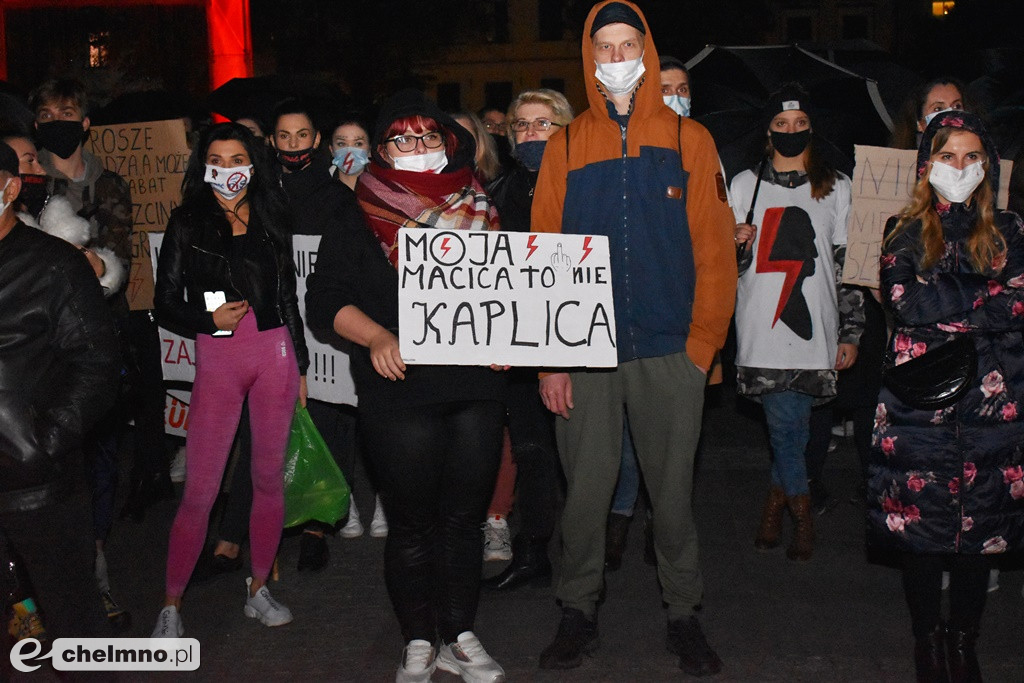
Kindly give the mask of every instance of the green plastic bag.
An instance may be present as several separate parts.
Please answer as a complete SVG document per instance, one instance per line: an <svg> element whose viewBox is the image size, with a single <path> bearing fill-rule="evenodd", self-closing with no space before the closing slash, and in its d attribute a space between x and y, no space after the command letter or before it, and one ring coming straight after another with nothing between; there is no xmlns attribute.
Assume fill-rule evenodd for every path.
<svg viewBox="0 0 1024 683"><path fill-rule="evenodd" d="M297 406L288 443L284 468L285 500L284 528L302 524L310 520L316 520L332 525L347 514L349 506L350 489L323 439L315 427L306 408Z"/></svg>

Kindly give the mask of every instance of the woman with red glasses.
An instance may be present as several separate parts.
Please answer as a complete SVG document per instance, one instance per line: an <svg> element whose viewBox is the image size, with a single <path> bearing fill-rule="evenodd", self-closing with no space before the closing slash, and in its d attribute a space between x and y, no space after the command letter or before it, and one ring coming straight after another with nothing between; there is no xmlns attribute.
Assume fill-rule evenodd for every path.
<svg viewBox="0 0 1024 683"><path fill-rule="evenodd" d="M482 564L480 532L498 469L504 419L504 375L482 366L405 366L399 350L397 246L399 228L498 230L497 210L473 175L474 136L418 91L403 91L384 103L371 143L372 160L355 188L361 211L339 231L323 236L316 272L308 280L307 310L312 326L332 330L355 345L352 360L365 452L376 471L390 532L385 547L385 580L406 644L396 678L400 682L427 682L437 666L472 681L504 681L504 673L473 633Z"/></svg>

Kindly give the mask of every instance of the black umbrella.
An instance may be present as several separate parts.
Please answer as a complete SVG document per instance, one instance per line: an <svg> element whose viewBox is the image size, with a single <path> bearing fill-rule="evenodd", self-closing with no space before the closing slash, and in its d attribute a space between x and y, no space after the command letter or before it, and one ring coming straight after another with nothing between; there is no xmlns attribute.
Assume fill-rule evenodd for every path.
<svg viewBox="0 0 1024 683"><path fill-rule="evenodd" d="M311 76L277 74L273 75L245 78L234 78L212 91L206 99L207 110L233 120L244 118L254 118L266 126L276 104L287 97L301 97L307 100L313 109L314 124L323 129L350 100L335 84L324 79Z"/></svg>
<svg viewBox="0 0 1024 683"><path fill-rule="evenodd" d="M756 163L763 150L766 133L759 115L769 95L787 82L797 81L807 90L816 109L814 125L815 135L836 167L848 174L853 170L853 144L886 145L891 133L892 122L879 94L876 83L795 45L783 46L720 47L709 46L687 62L694 88L693 116L712 131L729 178Z"/></svg>
<svg viewBox="0 0 1024 683"><path fill-rule="evenodd" d="M107 125L176 119L191 115L194 105L188 96L163 90L147 90L123 93L90 115L90 121L96 125Z"/></svg>
<svg viewBox="0 0 1024 683"><path fill-rule="evenodd" d="M12 93L0 91L0 129L16 131L25 134L32 134L35 117L33 112L28 107L25 101L18 96Z"/></svg>

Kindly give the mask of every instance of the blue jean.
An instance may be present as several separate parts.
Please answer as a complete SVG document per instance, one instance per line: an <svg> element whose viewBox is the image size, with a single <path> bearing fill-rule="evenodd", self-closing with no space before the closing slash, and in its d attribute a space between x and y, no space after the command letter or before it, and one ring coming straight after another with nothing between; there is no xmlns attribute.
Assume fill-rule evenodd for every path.
<svg viewBox="0 0 1024 683"><path fill-rule="evenodd" d="M632 517L639 490L639 483L640 475L634 446L630 430L628 417L624 413L623 418L622 452L617 483L611 508L611 513Z"/></svg>
<svg viewBox="0 0 1024 683"><path fill-rule="evenodd" d="M811 410L815 398L810 395L792 391L783 391L763 394L762 401L769 431L769 437L773 455L771 474L772 485L781 487L787 496L794 496L808 493L808 486L805 459L805 450L809 439Z"/></svg>

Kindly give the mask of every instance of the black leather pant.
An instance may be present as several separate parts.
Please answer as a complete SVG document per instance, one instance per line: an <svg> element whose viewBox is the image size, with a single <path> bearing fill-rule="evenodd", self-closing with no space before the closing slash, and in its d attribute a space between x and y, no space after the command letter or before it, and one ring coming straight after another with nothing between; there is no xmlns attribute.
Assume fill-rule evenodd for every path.
<svg viewBox="0 0 1024 683"><path fill-rule="evenodd" d="M388 519L389 531L385 549L385 580L406 643L416 638L434 642L439 634L444 642L453 642L462 631L472 630L478 603L482 561L482 538L480 530L493 490L499 464L505 408L500 401L465 401L380 412L360 411L364 450L378 477L382 501Z"/></svg>

